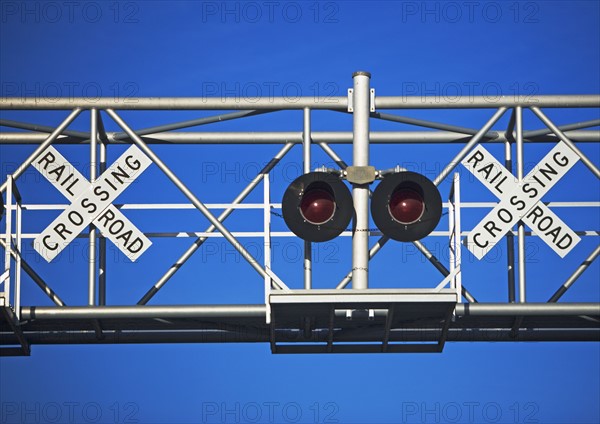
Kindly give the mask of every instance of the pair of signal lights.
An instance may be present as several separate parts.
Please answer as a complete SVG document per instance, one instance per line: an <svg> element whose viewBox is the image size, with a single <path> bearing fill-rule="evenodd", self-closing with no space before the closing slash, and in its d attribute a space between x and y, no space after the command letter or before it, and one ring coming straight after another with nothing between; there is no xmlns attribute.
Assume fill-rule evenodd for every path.
<svg viewBox="0 0 600 424"><path fill-rule="evenodd" d="M328 172L310 172L299 177L291 183L284 194L282 202L282 214L287 225L294 234L307 241L320 242L331 240L346 230L354 215L353 199L349 190L339 175ZM414 172L405 171L385 175L374 191L371 198L371 214L375 224L383 234L397 241L408 242L418 240L430 234L439 222L442 212L442 202L440 194L436 186L424 176Z"/></svg>

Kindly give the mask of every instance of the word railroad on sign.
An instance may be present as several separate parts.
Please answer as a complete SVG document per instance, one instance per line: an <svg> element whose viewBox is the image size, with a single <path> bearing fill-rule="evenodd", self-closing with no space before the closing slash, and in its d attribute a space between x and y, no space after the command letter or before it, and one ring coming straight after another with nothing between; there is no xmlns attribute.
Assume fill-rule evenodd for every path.
<svg viewBox="0 0 600 424"><path fill-rule="evenodd" d="M138 147L132 146L115 161L95 182L91 183L78 171L53 147L49 146L32 165L72 203L34 240L34 249L50 263L86 226L92 223L124 253L130 260L135 261L151 244L150 240L125 217L112 203L152 162Z"/></svg>
<svg viewBox="0 0 600 424"><path fill-rule="evenodd" d="M580 241L580 237L573 231L540 200L576 163L579 159L578 155L563 142L559 142L524 179L521 183L483 147L479 145L461 162L470 172L501 200L498 204L467 236L467 247L478 259L482 259L503 236L520 220L527 225L561 257L569 253Z"/></svg>

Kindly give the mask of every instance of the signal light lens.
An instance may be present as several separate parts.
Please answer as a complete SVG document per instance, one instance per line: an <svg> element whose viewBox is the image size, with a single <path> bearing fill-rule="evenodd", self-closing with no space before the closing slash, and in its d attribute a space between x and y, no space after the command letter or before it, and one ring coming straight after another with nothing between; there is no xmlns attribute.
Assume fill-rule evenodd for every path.
<svg viewBox="0 0 600 424"><path fill-rule="evenodd" d="M331 193L323 189L318 188L310 189L303 195L300 204L300 210L303 217L312 224L317 225L323 224L331 219L335 212L335 199Z"/></svg>
<svg viewBox="0 0 600 424"><path fill-rule="evenodd" d="M375 224L383 234L394 240L405 242L409 242L422 239L432 232L440 221L442 210L442 203L441 196L436 186L426 176L409 171L386 175L373 192L371 200L371 214Z"/></svg>
<svg viewBox="0 0 600 424"><path fill-rule="evenodd" d="M282 201L282 214L285 222L292 232L306 241L315 242L323 242L333 239L343 232L349 225L354 212L352 197L348 188L337 174L320 172L312 172L300 176L289 185L284 194Z"/></svg>
<svg viewBox="0 0 600 424"><path fill-rule="evenodd" d="M393 219L402 224L408 225L417 222L422 216L425 211L425 203L422 196L414 190L410 189L401 188L392 194L388 207L389 212Z"/></svg>

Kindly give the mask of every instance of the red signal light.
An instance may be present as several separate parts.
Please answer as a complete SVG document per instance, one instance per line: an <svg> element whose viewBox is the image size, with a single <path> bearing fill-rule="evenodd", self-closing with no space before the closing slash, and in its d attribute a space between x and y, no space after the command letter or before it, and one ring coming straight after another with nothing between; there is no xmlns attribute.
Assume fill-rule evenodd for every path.
<svg viewBox="0 0 600 424"><path fill-rule="evenodd" d="M441 196L436 186L423 175L408 171L386 175L373 192L371 200L371 214L375 224L383 234L394 240L408 242L419 240L431 233L440 221L442 210L442 203Z"/></svg>
<svg viewBox="0 0 600 424"><path fill-rule="evenodd" d="M289 185L284 194L282 201L282 215L287 225L294 234L307 241L314 242L321 242L333 239L343 232L349 225L354 212L352 197L349 190L339 176L331 173L321 172L312 172L300 176Z"/></svg>
<svg viewBox="0 0 600 424"><path fill-rule="evenodd" d="M413 189L399 189L392 194L388 207L391 217L401 224L411 224L418 221L422 216L425 210L425 203L421 195Z"/></svg>
<svg viewBox="0 0 600 424"><path fill-rule="evenodd" d="M332 194L323 189L318 188L310 189L303 195L300 204L300 210L303 217L309 222L315 225L320 225L330 220L333 216L335 212L335 201Z"/></svg>

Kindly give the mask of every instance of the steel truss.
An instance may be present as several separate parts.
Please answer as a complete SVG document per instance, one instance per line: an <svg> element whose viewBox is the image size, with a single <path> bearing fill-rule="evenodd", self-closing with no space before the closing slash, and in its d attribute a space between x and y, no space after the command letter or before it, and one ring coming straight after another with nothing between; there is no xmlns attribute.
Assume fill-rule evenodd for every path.
<svg viewBox="0 0 600 424"><path fill-rule="evenodd" d="M85 99L0 98L0 110L66 110L70 112L57 128L0 118L0 127L22 130L18 132L0 131L0 144L37 146L23 163L1 185L6 207L0 244L4 251L4 269L0 271L0 354L5 355L29 355L31 344L183 343L270 342L272 353L363 352L441 352L446 341L600 341L600 303L562 303L558 301L600 254L600 246L595 248L565 282L556 282L557 291L545 304L526 301L525 237L536 236L521 223L506 235L508 298L494 303L479 303L463 282L461 266L462 237L470 232L461 228L461 209L472 207L495 207L495 202L461 202L459 174L452 174L459 163L479 142L504 144L506 167L512 170L512 145L516 146L516 178L523 179L524 143L554 143L561 141L568 145L598 179L600 170L577 146L600 141L600 119L556 126L542 110L549 108L600 108L600 95L594 95L442 99L438 97L394 97L376 96L367 73L355 73L354 84L347 97L290 99L186 98ZM271 200L269 173L295 145L302 145L303 172L310 172L311 152L318 146L343 170L349 165L334 151L334 144L353 144L353 165L369 166L369 144L391 144L395 143L434 144L454 143L464 145L433 181L437 185L451 176L452 188L444 207L448 210L449 231L433 231L432 236L447 236L450 259L447 267L419 241L412 243L442 275L427 288L372 289L368 284L369 261L383 248L389 239L368 227L368 188L355 186L353 190L357 224L354 234L346 230L341 236L353 236L352 270L330 289L312 288L311 243L305 242L303 288L290 288L271 267L270 242L272 237L292 237L293 233L271 231L272 210L282 206ZM106 238L92 226L86 235L91 249L100 251L98 260L92 255L89 264L88 305L68 305L20 254L24 241L39 236L22 232L22 210L61 210L67 206L26 203L19 193L18 179L48 145L90 145L90 183L105 170L108 146L135 143L190 201L182 204L124 204L119 208L162 210L196 209L212 223L205 231L192 233L144 233L149 237L190 237L194 241L133 306L106 306ZM264 280L265 303L249 305L147 305L210 237L224 237ZM281 149L230 204L206 204L152 151L153 144L280 144ZM182 132L178 130L283 110L303 110L303 132ZM235 110L208 117L135 130L119 115L121 110ZM480 128L470 128L381 112L385 110L443 109L489 109L490 119ZM318 109L353 114L353 132L317 132L311 130L311 114ZM262 229L254 232L230 232L223 222L238 209L255 209L263 211ZM21 272L25 272L56 306L21 305ZM421 127L419 131L370 132L369 121L376 119ZM263 237L266 247L262 265L239 241L240 237ZM91 112L90 132L69 130L69 126L84 109ZM546 128L525 131L521 114L529 108ZM595 202L549 202L548 207L600 207ZM244 203L246 197L262 183L263 203ZM119 125L123 132L106 132L100 111ZM511 114L510 124L505 130L492 129L504 114ZM577 232L582 236L598 237L600 228ZM380 237L369 247L372 236ZM223 209L217 217L211 210Z"/></svg>

